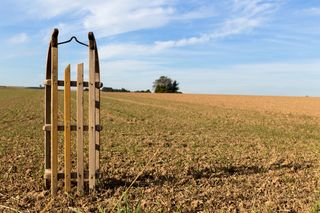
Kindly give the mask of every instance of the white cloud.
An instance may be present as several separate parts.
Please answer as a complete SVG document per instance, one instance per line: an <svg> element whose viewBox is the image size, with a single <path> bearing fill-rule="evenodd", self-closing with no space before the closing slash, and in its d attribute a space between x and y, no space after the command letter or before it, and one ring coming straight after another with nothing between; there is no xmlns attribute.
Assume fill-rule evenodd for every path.
<svg viewBox="0 0 320 213"><path fill-rule="evenodd" d="M29 38L27 34L25 33L22 33L15 35L8 39L8 42L12 44L19 44L27 42Z"/></svg>
<svg viewBox="0 0 320 213"><path fill-rule="evenodd" d="M217 39L223 38L249 31L260 26L263 22L265 18L265 15L270 13L276 9L280 5L281 1L280 0L267 3L263 1L257 0L233 0L232 15L224 21L223 25L216 31L212 33L206 34L201 35L197 37L186 38L178 40L173 40L158 42L156 42L156 46L161 49L165 49L175 47L180 47L202 43Z"/></svg>
<svg viewBox="0 0 320 213"><path fill-rule="evenodd" d="M48 19L56 17L60 15L72 12L74 13L78 11L78 12L82 12L82 7L86 6L86 2L81 0L75 1L68 1L68 2L61 0L48 0L44 1L40 0L34 0L30 2L31 1L25 0L21 0L18 3L23 9L26 13L26 14L29 18L44 19Z"/></svg>
<svg viewBox="0 0 320 213"><path fill-rule="evenodd" d="M182 11L178 9L176 0L108 0L104 1L94 0L90 1L90 3L84 0L73 1L51 0L46 1L36 0L29 2L25 0L19 0L25 12L29 18L36 19L50 19L64 15L68 15L64 23L59 23L68 26L77 26L77 30L73 27L73 31L95 31L98 38L145 29L152 29L162 27L174 21L181 21L204 18L212 16L215 14L213 7L209 6L208 7L198 6L186 11ZM187 5L193 3L186 3Z"/></svg>
<svg viewBox="0 0 320 213"><path fill-rule="evenodd" d="M172 17L172 20L186 20L201 19L216 16L217 14L216 10L213 6L207 5L205 6L201 6L195 10L191 10L191 11L179 14L174 17Z"/></svg>
<svg viewBox="0 0 320 213"><path fill-rule="evenodd" d="M155 43L156 49L166 49L176 47L182 47L192 45L199 44L211 41L211 40L220 39L248 31L257 27L261 24L260 20L251 19L243 18L234 18L236 19L227 20L222 27L222 28L210 34L204 34L200 36L196 37L187 38L178 40L162 41L158 41Z"/></svg>
<svg viewBox="0 0 320 213"><path fill-rule="evenodd" d="M89 15L85 17L83 24L85 29L95 31L101 37L123 33L137 30L157 28L165 25L170 22L170 17L175 13L174 9L167 4L160 2L156 3L152 1L143 0L137 1L133 1L119 0L121 1L106 2L102 4L92 6L89 10Z"/></svg>
<svg viewBox="0 0 320 213"><path fill-rule="evenodd" d="M245 18L237 18L239 19L228 20L222 28L210 34L204 34L200 36L196 37L187 38L178 40L156 41L152 45L134 44L113 44L102 46L99 50L101 59L119 57L126 57L146 55L157 54L161 52L172 48L181 47L205 43L214 40L221 39L247 31L256 27L261 23L257 20L249 20Z"/></svg>
<svg viewBox="0 0 320 213"><path fill-rule="evenodd" d="M283 0L274 0L270 1L260 0L233 0L233 11L237 13L247 17L260 16L264 14L269 13L277 9L283 2Z"/></svg>
<svg viewBox="0 0 320 213"><path fill-rule="evenodd" d="M256 3L261 1L246 0L242 1L234 0L233 6L231 10L233 14L232 18L228 18L213 32L191 37L174 40L160 41L156 41L152 44L147 45L141 44L112 44L104 46L100 49L100 54L102 59L106 58L121 57L128 57L145 55L156 54L169 49L173 48L182 47L206 43L215 40L221 39L235 35L248 32L262 25L265 18L265 14L269 13L273 10L278 6L278 2L273 4L269 3Z"/></svg>
<svg viewBox="0 0 320 213"><path fill-rule="evenodd" d="M26 0L20 0L26 12L30 17L37 18L48 19L64 15L76 17L59 24L63 27L64 31L77 32L94 31L97 38L105 37L118 34L140 30L160 28L173 22L206 18L218 15L219 11L216 6L220 3L214 3L196 4L191 2L182 4L190 5L192 9L182 10L179 6L182 2L178 0L107 0L105 1L93 0L89 3L84 0L72 1L67 3L61 0L47 0L49 1L36 0L31 3L27 3ZM180 47L204 43L216 39L249 31L259 26L263 23L265 16L273 11L280 5L283 0L261 1L263 0L227 0L226 12L222 14L225 20L218 24L219 29L212 32L207 32L188 38L183 38L175 40L161 41L155 42L153 49L166 49L176 47Z"/></svg>
<svg viewBox="0 0 320 213"><path fill-rule="evenodd" d="M205 43L248 32L262 25L265 21L267 16L276 9L283 0L261 1L263 0L227 0L227 5L223 14L219 14L219 10L207 2L206 5L201 4L197 5L192 9L184 10L179 9L178 0L108 0L104 1L94 0L89 3L83 0L73 1L67 3L61 0L50 0L46 1L36 0L26 5L28 14L37 18L35 14L39 14L40 18L47 19L63 15L70 15L77 18L58 23L63 29L60 39L64 39L65 34L74 34L81 32L94 31L97 38L105 37L138 30L157 28L162 27L172 22L177 22L189 20L198 19L220 15L219 23L214 23L215 29L207 29L207 32L194 36L172 40L159 40L148 44L126 43L114 43L103 46L99 46L100 59L113 59L130 57L154 55L158 54L170 49L183 47ZM48 37L47 33L42 33L45 37L46 42Z"/></svg>
<svg viewBox="0 0 320 213"><path fill-rule="evenodd" d="M116 1L106 1L108 2L98 4L88 8L89 14L84 18L83 25L86 30L95 31L99 37L103 37L134 31L145 29L153 29L162 27L174 21L180 21L206 18L214 15L215 13L212 7L205 8L201 7L185 12L178 11L174 6L173 1L167 0L158 0L154 1L144 0L120 0Z"/></svg>
<svg viewBox="0 0 320 213"><path fill-rule="evenodd" d="M302 10L302 13L310 15L320 15L320 7L313 7L311 8L307 8Z"/></svg>
<svg viewBox="0 0 320 213"><path fill-rule="evenodd" d="M227 15L225 21L213 32L191 37L174 40L160 41L156 41L152 44L147 45L139 44L113 44L104 46L100 49L102 58L125 57L155 54L168 49L206 43L212 41L248 32L260 26L265 22L267 15L277 9L282 2L282 0L268 2L257 0L234 0L230 11L231 14Z"/></svg>

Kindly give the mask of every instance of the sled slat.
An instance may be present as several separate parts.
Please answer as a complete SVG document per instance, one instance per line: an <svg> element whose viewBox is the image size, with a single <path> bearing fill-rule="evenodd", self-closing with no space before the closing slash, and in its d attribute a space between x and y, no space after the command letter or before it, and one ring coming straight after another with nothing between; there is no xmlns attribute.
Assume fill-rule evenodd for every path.
<svg viewBox="0 0 320 213"><path fill-rule="evenodd" d="M83 63L77 65L77 81L78 82L77 87L77 127L78 125L77 132L77 192L82 193L84 189L84 170L83 163L84 159L83 154L83 67L84 67Z"/></svg>
<svg viewBox="0 0 320 213"><path fill-rule="evenodd" d="M100 89L96 87L95 92L95 114L96 118L95 125L100 125ZM96 149L96 171L99 171L100 169L100 131L97 131L95 132L96 136L95 138L96 142L96 147L99 147L99 149ZM95 82L97 85L100 81L100 71L99 62L98 53L96 45L95 46Z"/></svg>
<svg viewBox="0 0 320 213"><path fill-rule="evenodd" d="M51 89L51 171L52 169L51 178L51 192L52 196L55 196L57 191L57 180L58 158L58 133L57 129L58 125L57 126L58 120L58 48L56 47L52 47L51 50L51 78L52 82Z"/></svg>
<svg viewBox="0 0 320 213"><path fill-rule="evenodd" d="M64 93L64 159L65 179L65 191L70 193L71 189L71 138L71 131L70 127L71 119L71 109L70 88L70 65L68 65L65 70L64 76L65 80Z"/></svg>
<svg viewBox="0 0 320 213"><path fill-rule="evenodd" d="M96 139L95 126L96 122L95 117L96 114L95 109L95 97L96 99L95 92L96 92L95 87L95 54L94 49L89 48L89 186L90 190L95 188L96 156L96 152L95 147Z"/></svg>

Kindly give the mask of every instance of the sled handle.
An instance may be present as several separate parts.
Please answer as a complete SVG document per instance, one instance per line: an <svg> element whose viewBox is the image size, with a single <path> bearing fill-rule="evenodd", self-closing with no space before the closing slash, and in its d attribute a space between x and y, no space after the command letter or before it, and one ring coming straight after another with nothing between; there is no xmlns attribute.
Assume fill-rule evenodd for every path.
<svg viewBox="0 0 320 213"><path fill-rule="evenodd" d="M69 40L58 43L57 45L65 44L71 42L74 38L76 42L87 47L88 47L88 45L84 43L79 41L75 36L72 36Z"/></svg>

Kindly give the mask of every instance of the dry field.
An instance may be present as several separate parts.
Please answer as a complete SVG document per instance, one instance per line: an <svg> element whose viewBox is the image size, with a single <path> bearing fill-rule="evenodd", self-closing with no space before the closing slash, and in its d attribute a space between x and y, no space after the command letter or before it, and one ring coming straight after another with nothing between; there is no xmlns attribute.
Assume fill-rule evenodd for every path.
<svg viewBox="0 0 320 213"><path fill-rule="evenodd" d="M169 94L171 95L102 93L102 124L104 128L102 135L101 168L103 176L98 185L96 192L82 196L75 193L65 194L61 190L55 201L51 199L48 191L43 190L43 90L0 88L0 211L13 211L30 212L43 210L47 211L80 212L105 212L114 211L123 212L131 210L150 212L314 212L320 209L319 183L320 173L320 99L308 97L271 97ZM118 199L129 189L121 201ZM138 179L128 188L139 174Z"/></svg>

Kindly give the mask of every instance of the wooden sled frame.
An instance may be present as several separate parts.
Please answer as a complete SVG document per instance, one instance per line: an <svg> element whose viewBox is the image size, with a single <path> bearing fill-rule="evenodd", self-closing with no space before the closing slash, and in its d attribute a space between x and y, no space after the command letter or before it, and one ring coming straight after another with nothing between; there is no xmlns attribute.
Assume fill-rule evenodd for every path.
<svg viewBox="0 0 320 213"><path fill-rule="evenodd" d="M66 193L71 191L71 179L77 181L77 188L78 192L83 192L84 188L84 181L89 181L89 189L95 189L96 181L96 177L99 177L100 161L100 132L102 128L100 125L100 89L103 85L100 81L100 73L98 52L95 38L92 32L88 32L89 45L80 42L73 36L69 41L58 43L58 29L54 29L49 45L47 56L44 105L45 110L44 115L44 125L43 130L45 131L44 142L45 153L44 154L44 162L45 172L44 176L46 189L51 188L51 195L55 196L57 192L57 187L58 179L65 179L64 185ZM79 43L88 47L89 51L89 82L83 82L83 63L77 65L77 81L70 81L70 64L65 70L65 80L58 80L58 45L70 42L74 38ZM70 111L71 111L70 87L77 87L77 125L71 125ZM64 172L58 172L58 131L64 131ZM77 131L76 145L77 149L77 172L71 172L71 131ZM89 131L89 171L84 171L83 162L83 131ZM64 86L64 125L58 125L58 86ZM89 87L89 118L88 125L84 125L83 116L83 87Z"/></svg>

